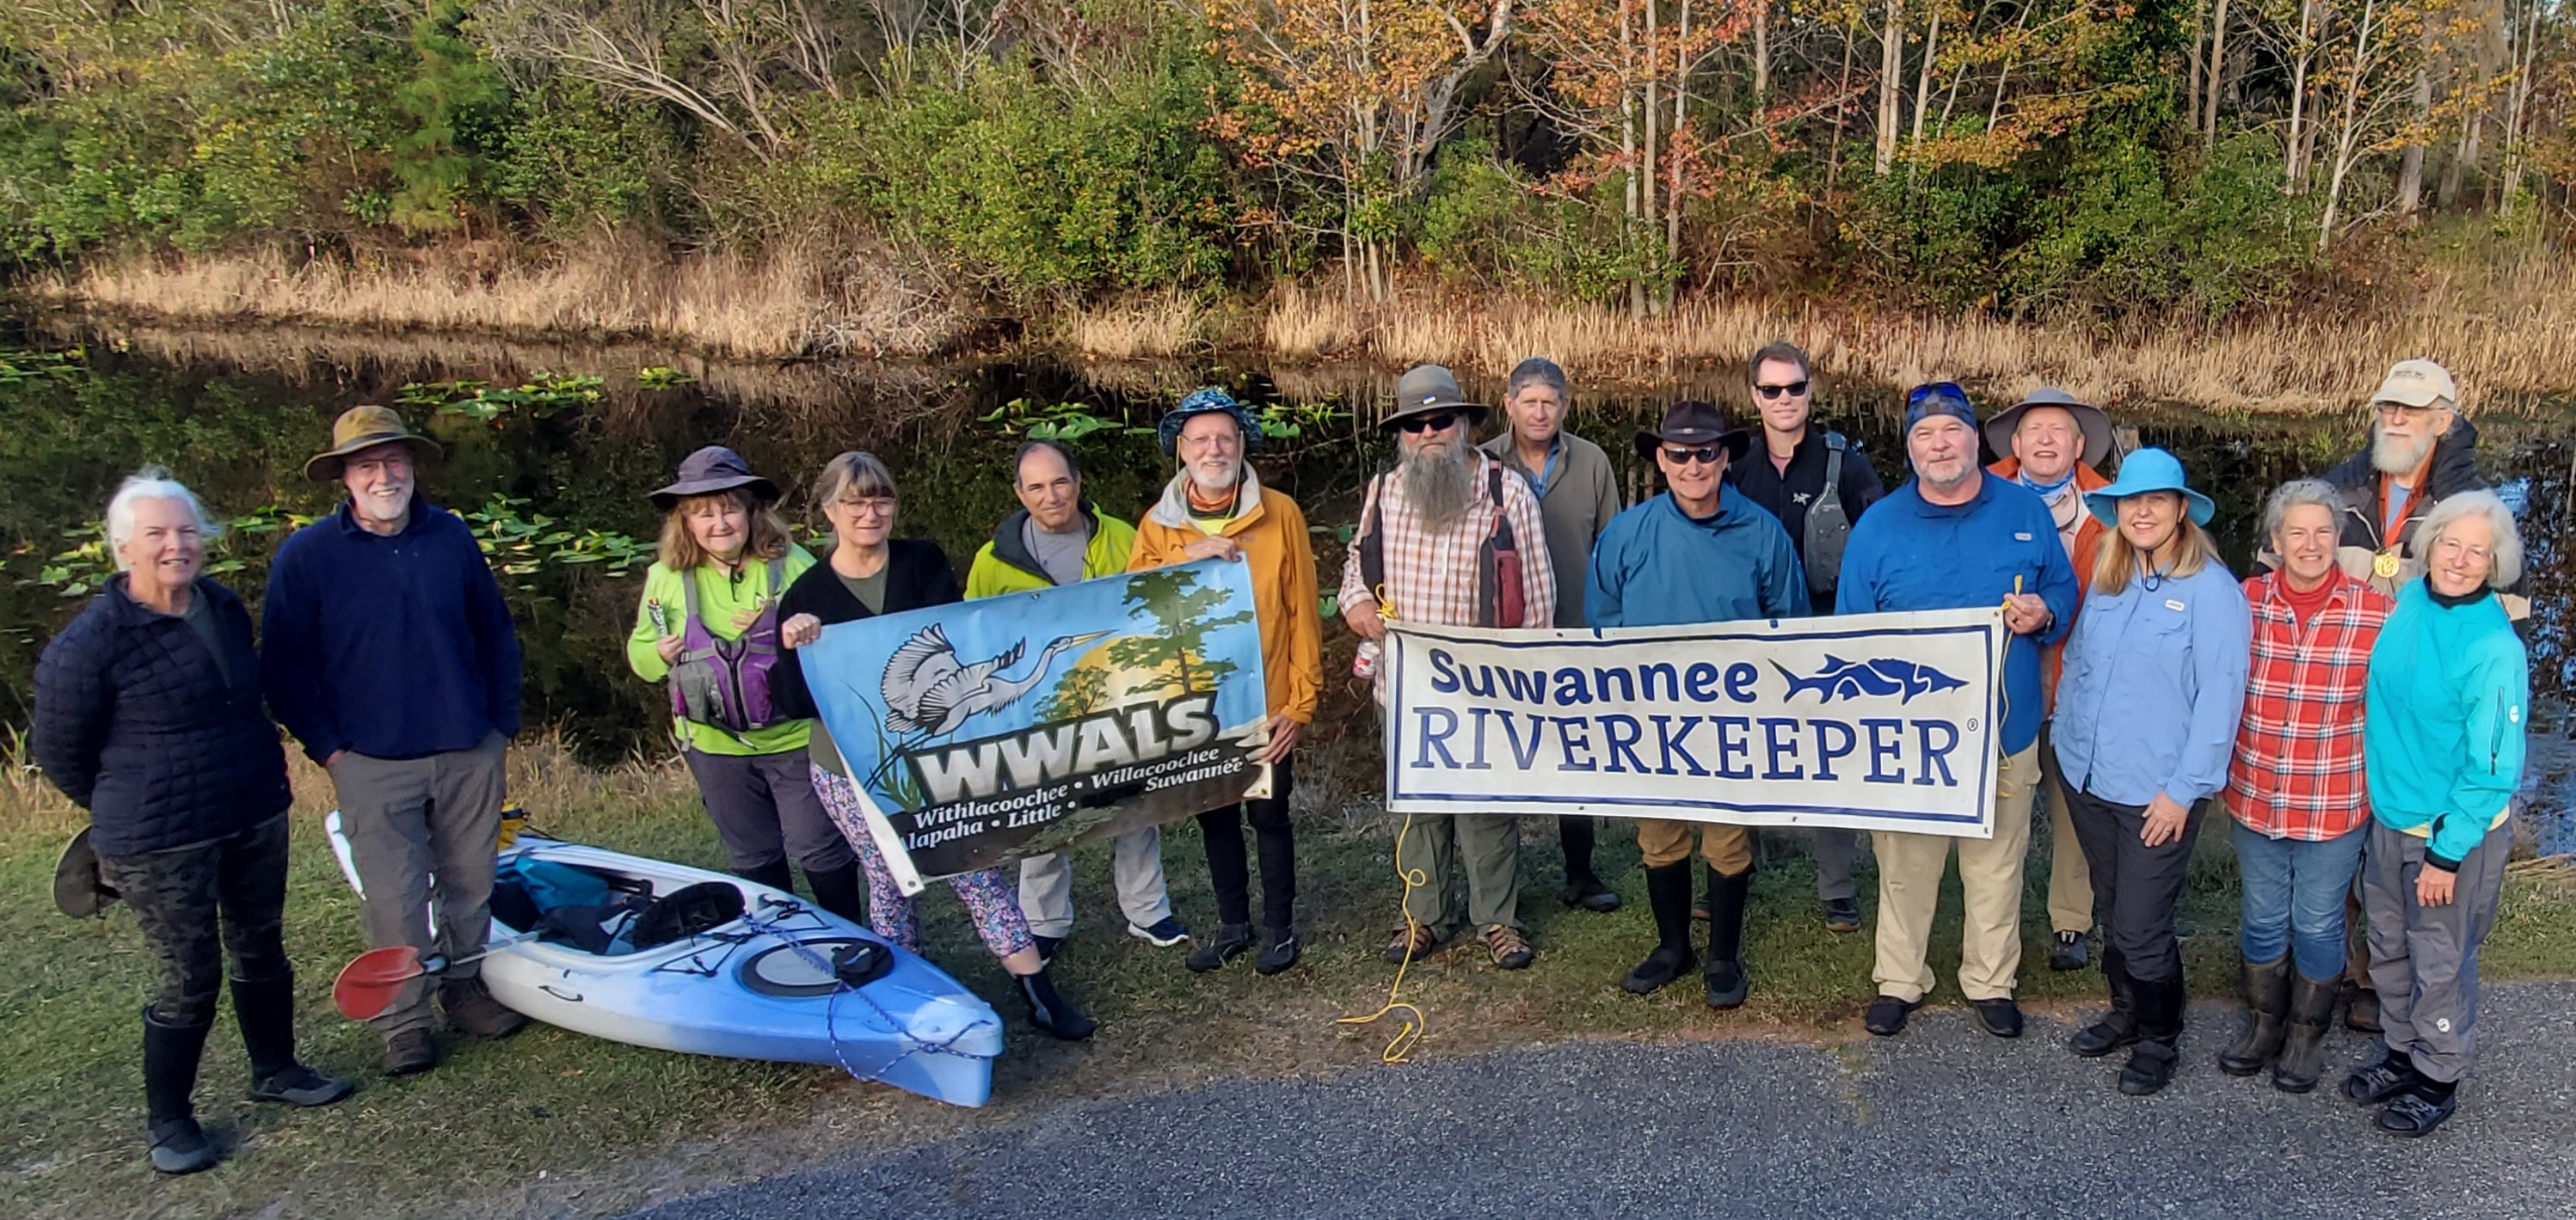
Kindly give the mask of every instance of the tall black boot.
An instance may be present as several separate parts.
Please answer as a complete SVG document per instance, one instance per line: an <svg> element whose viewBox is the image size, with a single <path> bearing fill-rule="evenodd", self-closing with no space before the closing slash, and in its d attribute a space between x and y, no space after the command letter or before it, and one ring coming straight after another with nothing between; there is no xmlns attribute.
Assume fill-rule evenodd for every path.
<svg viewBox="0 0 2576 1220"><path fill-rule="evenodd" d="M1620 898L1599 879L1593 868L1596 827L1593 819L1584 815L1558 815L1557 822L1565 864L1566 885L1561 899L1568 906L1604 913L1617 911L1622 905Z"/></svg>
<svg viewBox="0 0 2576 1220"><path fill-rule="evenodd" d="M2137 983L2126 972L2124 957L2106 936L2100 957L2111 1005L2103 1017L2078 1031L2071 1040L2071 1049L2080 1056L2090 1058L2105 1056L2122 1047L2134 1045L2139 1039Z"/></svg>
<svg viewBox="0 0 2576 1220"><path fill-rule="evenodd" d="M1691 863L1687 860L1645 869L1648 899L1658 932L1658 947L1622 979L1621 987L1632 994L1648 994L1668 984L1696 964L1690 942Z"/></svg>
<svg viewBox="0 0 2576 1220"><path fill-rule="evenodd" d="M2132 980L2138 1011L2138 1038L2130 1060L2119 1075L2118 1091L2131 1096L2145 1096L2160 1091L2170 1080L2177 1064L2185 992L2180 974L2172 978L2152 981Z"/></svg>
<svg viewBox="0 0 2576 1220"><path fill-rule="evenodd" d="M790 863L783 859L771 864L749 869L738 868L731 870L735 876L792 895L794 891L793 873Z"/></svg>
<svg viewBox="0 0 2576 1220"><path fill-rule="evenodd" d="M2218 1056L2222 1071L2235 1076L2251 1076L2261 1071L2281 1049L2286 1034L2285 1023L2289 1006L2290 978L2292 970L2287 951L2282 956L2268 962L2247 962L2243 964L2243 986L2247 1009L2247 1026L2238 1040Z"/></svg>
<svg viewBox="0 0 2576 1220"><path fill-rule="evenodd" d="M1089 1038L1097 1025L1057 989L1046 967L1035 973L1016 977L1029 1006L1032 1025L1060 1041L1077 1041Z"/></svg>
<svg viewBox="0 0 2576 1220"><path fill-rule="evenodd" d="M2339 979L2316 980L2301 975L2295 979L2289 995L2286 1041L2274 1065L2273 1084L2281 1091L2297 1094L2312 1091L2322 1074L2322 1042L2329 1029L2333 1008L2339 993Z"/></svg>
<svg viewBox="0 0 2576 1220"><path fill-rule="evenodd" d="M150 1141L150 1162L155 1170L167 1174L188 1174L209 1168L218 1162L218 1154L194 1118L191 1095L211 1021L190 1025L167 1024L157 1019L148 1006L144 1010L144 1074Z"/></svg>
<svg viewBox="0 0 2576 1220"><path fill-rule="evenodd" d="M854 861L839 868L825 871L805 870L806 881L812 891L816 905L825 911L861 926L868 926L859 864Z"/></svg>
<svg viewBox="0 0 2576 1220"><path fill-rule="evenodd" d="M263 1102L281 1102L306 1107L331 1104L348 1096L354 1089L349 1081L327 1077L296 1060L292 974L275 979L258 981L230 980L233 1003L251 1068L250 1099Z"/></svg>
<svg viewBox="0 0 2576 1220"><path fill-rule="evenodd" d="M1753 869L1732 877L1718 873L1713 866L1708 868L1711 922L1710 945L1705 972L1706 1002L1713 1008L1724 1010L1741 1006L1747 998L1750 983L1741 962L1741 945Z"/></svg>

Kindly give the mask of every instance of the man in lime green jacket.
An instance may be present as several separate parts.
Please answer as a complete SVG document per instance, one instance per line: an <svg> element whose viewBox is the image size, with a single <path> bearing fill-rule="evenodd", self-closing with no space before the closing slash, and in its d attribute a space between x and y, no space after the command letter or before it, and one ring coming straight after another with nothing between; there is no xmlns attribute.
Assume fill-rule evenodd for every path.
<svg viewBox="0 0 2576 1220"><path fill-rule="evenodd" d="M966 599L1023 593L1126 572L1136 535L1131 524L1100 512L1082 496L1079 469L1069 451L1048 440L1023 444L1015 462L1014 489L1024 508L1007 516L974 558L965 585ZM1159 828L1147 827L1113 839L1114 880L1132 935L1164 948L1185 942L1188 932L1172 914L1161 864ZM1049 957L1070 933L1074 920L1071 865L1067 855L1056 853L1024 859L1020 868L1020 902L1042 954Z"/></svg>

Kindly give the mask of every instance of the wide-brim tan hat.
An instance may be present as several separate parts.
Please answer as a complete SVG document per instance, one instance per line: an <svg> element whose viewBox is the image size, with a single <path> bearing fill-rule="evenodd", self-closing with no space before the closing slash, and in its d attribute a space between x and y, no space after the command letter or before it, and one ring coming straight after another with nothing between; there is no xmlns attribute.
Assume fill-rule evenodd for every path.
<svg viewBox="0 0 2576 1220"><path fill-rule="evenodd" d="M2110 456L2115 440L2112 422L2100 407L2082 401L2057 387L2041 387L2016 404L1987 421L1984 426L1987 443L1998 458L2013 457L2012 439L2020 421L2030 408L2051 407L2066 411L2075 421L2083 440L2080 462L2099 473Z"/></svg>
<svg viewBox="0 0 2576 1220"><path fill-rule="evenodd" d="M444 454L436 443L409 430L398 413L389 408L376 405L360 405L345 412L333 423L333 447L308 459L303 472L314 482L331 482L340 478L347 457L365 449L388 443L400 443L412 450L417 458L436 460Z"/></svg>

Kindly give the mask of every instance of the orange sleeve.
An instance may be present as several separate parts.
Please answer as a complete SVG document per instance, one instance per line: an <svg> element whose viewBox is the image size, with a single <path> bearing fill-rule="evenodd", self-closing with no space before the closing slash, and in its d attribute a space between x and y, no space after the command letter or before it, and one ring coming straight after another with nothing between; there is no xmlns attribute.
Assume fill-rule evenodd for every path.
<svg viewBox="0 0 2576 1220"><path fill-rule="evenodd" d="M1284 615L1281 644L1287 649L1289 689L1274 703L1280 713L1301 724L1313 721L1322 687L1319 581L1307 522L1298 506L1284 494L1272 497L1268 510L1275 516L1282 548Z"/></svg>
<svg viewBox="0 0 2576 1220"><path fill-rule="evenodd" d="M1146 571L1168 565L1180 558L1180 552L1171 545L1173 532L1147 515L1136 527L1134 544L1127 567L1128 572Z"/></svg>

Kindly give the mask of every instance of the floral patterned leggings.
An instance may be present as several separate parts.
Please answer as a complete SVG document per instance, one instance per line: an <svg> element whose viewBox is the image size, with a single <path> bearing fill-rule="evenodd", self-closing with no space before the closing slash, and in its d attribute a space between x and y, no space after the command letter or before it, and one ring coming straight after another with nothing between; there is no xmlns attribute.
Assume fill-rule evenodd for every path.
<svg viewBox="0 0 2576 1220"><path fill-rule="evenodd" d="M814 788L828 816L854 847L870 889L868 909L871 925L878 935L908 950L919 952L922 934L917 899L901 894L873 835L869 833L853 780L814 766L812 774ZM1000 866L947 879L972 916L979 936L996 957L1007 957L1035 944L1015 891Z"/></svg>

